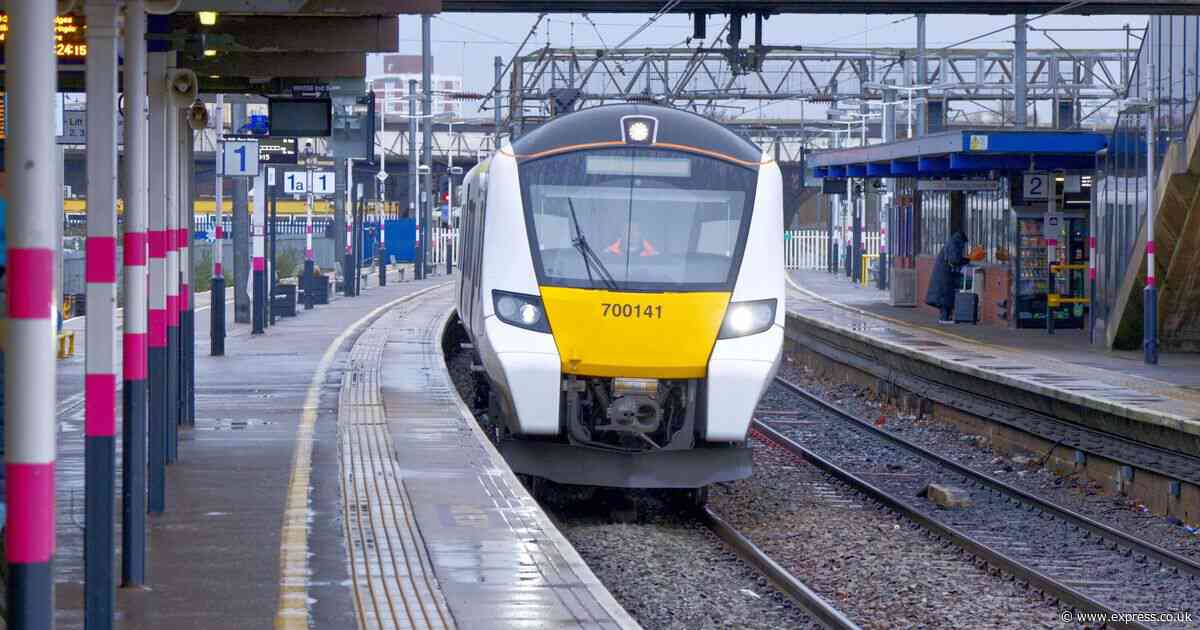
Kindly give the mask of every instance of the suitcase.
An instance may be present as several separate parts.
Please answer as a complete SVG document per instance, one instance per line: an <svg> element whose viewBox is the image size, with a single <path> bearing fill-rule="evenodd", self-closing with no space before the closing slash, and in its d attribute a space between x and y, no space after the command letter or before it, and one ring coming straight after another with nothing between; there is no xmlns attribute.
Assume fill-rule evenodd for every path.
<svg viewBox="0 0 1200 630"><path fill-rule="evenodd" d="M953 321L956 323L963 323L978 324L978 316L979 296L973 292L967 291L960 291L956 293L953 314Z"/></svg>

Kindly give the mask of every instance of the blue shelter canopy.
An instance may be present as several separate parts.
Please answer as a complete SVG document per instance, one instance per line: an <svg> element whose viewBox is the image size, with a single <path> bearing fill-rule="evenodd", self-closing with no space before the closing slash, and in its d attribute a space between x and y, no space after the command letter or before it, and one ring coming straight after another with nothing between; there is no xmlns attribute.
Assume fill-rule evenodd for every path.
<svg viewBox="0 0 1200 630"><path fill-rule="evenodd" d="M813 152L807 159L815 177L946 177L979 175L991 172L1038 171L1089 171L1095 169L1095 154L1107 146L1107 136L1097 132L994 129L948 131L923 137L864 147Z"/></svg>

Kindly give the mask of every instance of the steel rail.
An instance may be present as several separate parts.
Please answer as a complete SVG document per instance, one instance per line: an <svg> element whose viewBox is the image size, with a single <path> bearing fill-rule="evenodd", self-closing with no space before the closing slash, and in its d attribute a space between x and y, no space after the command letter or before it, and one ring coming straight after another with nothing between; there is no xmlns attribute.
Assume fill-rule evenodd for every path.
<svg viewBox="0 0 1200 630"><path fill-rule="evenodd" d="M859 626L771 558L751 541L709 508L704 506L700 515L709 529L737 552L739 556L769 578L778 587L824 627L830 630L859 630Z"/></svg>
<svg viewBox="0 0 1200 630"><path fill-rule="evenodd" d="M953 461L915 443L875 426L871 423L839 408L793 383L777 376L776 381L787 389L822 408L869 431L972 480L977 483L993 487L1033 505L1042 510L1101 536L1107 537L1144 553L1148 556L1186 572L1200 576L1200 563L1157 545L1139 539L1131 535L1018 488L1006 482Z"/></svg>
<svg viewBox="0 0 1200 630"><path fill-rule="evenodd" d="M761 421L754 419L753 430L761 437L802 458L885 507L912 521L929 532L956 545L991 565L997 567L1047 594L1053 595L1061 602L1078 609L1115 615L1120 612L985 544L954 528L944 524L907 505L904 501L808 449ZM1148 630L1147 626L1131 622L1115 622L1112 627Z"/></svg>

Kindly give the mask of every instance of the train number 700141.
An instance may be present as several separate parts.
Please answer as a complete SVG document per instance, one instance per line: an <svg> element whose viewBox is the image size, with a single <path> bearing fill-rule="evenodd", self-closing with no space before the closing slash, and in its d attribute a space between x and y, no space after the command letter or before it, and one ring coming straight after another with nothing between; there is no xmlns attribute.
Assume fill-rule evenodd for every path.
<svg viewBox="0 0 1200 630"><path fill-rule="evenodd" d="M658 319L662 319L662 305L621 304L613 303L602 303L603 311L602 316L616 318L635 318L639 319L643 318Z"/></svg>

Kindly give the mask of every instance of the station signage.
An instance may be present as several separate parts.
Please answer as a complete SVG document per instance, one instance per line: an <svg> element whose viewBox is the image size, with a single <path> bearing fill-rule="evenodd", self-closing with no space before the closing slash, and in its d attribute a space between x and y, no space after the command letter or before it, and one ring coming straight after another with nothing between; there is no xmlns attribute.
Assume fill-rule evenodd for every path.
<svg viewBox="0 0 1200 630"><path fill-rule="evenodd" d="M921 180L917 182L917 187L918 191L939 192L943 191L966 192L983 192L998 191L1000 182L987 180Z"/></svg>
<svg viewBox="0 0 1200 630"><path fill-rule="evenodd" d="M56 16L55 21L55 52L60 61L83 61L86 57L88 48L86 38L86 21L83 15L68 14ZM6 44L10 31L9 19L7 13L0 11L0 63L5 58L2 51Z"/></svg>
<svg viewBox="0 0 1200 630"><path fill-rule="evenodd" d="M257 141L259 152L258 162L273 164L297 164L297 137L270 136L240 135L227 134L223 137L227 142L238 141Z"/></svg>

